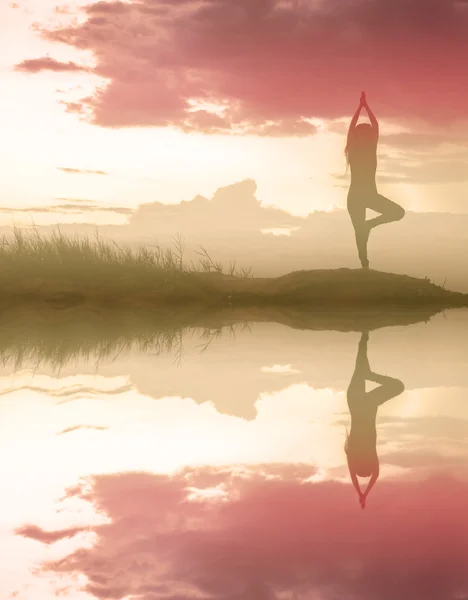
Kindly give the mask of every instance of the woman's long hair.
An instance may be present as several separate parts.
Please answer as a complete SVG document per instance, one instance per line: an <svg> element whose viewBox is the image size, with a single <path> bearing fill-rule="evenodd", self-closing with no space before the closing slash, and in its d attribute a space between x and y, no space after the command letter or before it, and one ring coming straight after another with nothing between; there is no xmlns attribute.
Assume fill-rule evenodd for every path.
<svg viewBox="0 0 468 600"><path fill-rule="evenodd" d="M349 442L349 433L348 428L349 427L345 426L346 430L346 438L344 448L346 454L348 454Z"/></svg>
<svg viewBox="0 0 468 600"><path fill-rule="evenodd" d="M349 151L348 144L347 144L344 151L346 160L346 170L345 175L347 175L350 164L349 161Z"/></svg>

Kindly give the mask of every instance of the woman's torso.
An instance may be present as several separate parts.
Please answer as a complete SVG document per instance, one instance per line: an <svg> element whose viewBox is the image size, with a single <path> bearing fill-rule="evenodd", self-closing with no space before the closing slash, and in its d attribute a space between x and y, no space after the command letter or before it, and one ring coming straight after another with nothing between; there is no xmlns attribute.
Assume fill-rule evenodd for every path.
<svg viewBox="0 0 468 600"><path fill-rule="evenodd" d="M349 159L351 174L351 181L349 190L348 199L355 197L361 197L367 194L375 194L377 191L376 180L377 158L376 148L366 152L361 152L351 151L349 154Z"/></svg>
<svg viewBox="0 0 468 600"><path fill-rule="evenodd" d="M363 451L375 451L377 435L376 429L377 407L372 403L367 402L364 394L353 394L348 392L348 406L350 411L351 421L350 433L348 439L349 445L359 448Z"/></svg>
<svg viewBox="0 0 468 600"><path fill-rule="evenodd" d="M373 424L369 423L364 427L360 426L356 424L352 424L348 440L348 453L356 459L365 462L375 460L377 456L377 450L376 446L377 442L377 436L375 422Z"/></svg>

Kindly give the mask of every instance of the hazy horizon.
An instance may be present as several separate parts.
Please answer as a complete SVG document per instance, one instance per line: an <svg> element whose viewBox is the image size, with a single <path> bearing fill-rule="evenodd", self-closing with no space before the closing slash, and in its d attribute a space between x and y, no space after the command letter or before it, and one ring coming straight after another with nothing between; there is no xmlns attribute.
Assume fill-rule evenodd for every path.
<svg viewBox="0 0 468 600"><path fill-rule="evenodd" d="M121 215L127 223L119 225L80 223L61 223L60 229L64 234L94 236L97 230L102 236L127 245L142 244L172 247L174 238L179 234L185 243L185 260L187 265L199 263L198 246L203 245L215 261L221 261L227 271L232 261L240 268L252 268L254 276L263 277L279 276L292 271L314 269L358 268L359 264L351 223L347 211L335 207L329 211L317 211L305 217L292 215L285 210L261 204L256 184L253 180L247 180L220 189L210 198L198 196L191 200L172 205L156 202L141 205L130 214ZM369 245L372 261L371 268L419 277L429 277L436 283L457 291L468 292L468 214L409 212L400 223L386 225L371 233ZM46 233L56 229L56 223L42 227L37 223L38 232ZM0 225L0 234L11 233L10 225ZM79 199L70 202L78 211L81 205Z"/></svg>

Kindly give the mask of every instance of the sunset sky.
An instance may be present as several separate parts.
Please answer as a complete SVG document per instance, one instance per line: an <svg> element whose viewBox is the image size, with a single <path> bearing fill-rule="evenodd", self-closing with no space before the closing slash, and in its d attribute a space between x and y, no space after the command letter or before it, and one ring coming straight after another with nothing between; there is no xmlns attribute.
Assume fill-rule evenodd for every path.
<svg viewBox="0 0 468 600"><path fill-rule="evenodd" d="M0 58L2 157L0 224L33 219L37 222L88 220L96 222L125 223L128 211L142 203L190 200L200 193L210 198L217 189L251 177L258 183L258 199L299 215L346 204L344 145L347 127L363 88L381 123L379 190L411 211L466 212L468 171L468 4L467 0L367 0L339 2L332 0L142 0L138 2L106 2L42 0L18 0L0 3Z"/></svg>

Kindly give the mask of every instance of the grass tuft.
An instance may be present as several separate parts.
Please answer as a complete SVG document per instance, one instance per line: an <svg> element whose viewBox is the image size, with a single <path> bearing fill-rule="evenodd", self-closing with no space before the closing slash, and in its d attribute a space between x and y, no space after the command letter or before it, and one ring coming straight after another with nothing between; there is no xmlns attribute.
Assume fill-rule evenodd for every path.
<svg viewBox="0 0 468 600"><path fill-rule="evenodd" d="M58 227L49 235L41 235L36 228L27 232L15 227L10 235L4 235L0 243L0 285L4 296L9 294L49 296L55 294L72 292L94 297L109 298L121 298L125 296L157 295L161 292L163 296L177 288L181 296L190 299L199 294L203 300L205 285L193 282L193 276L202 273L224 273L223 264L214 262L205 250L202 254L200 264L187 267L184 261L185 242L179 234L173 238L173 248L163 248L157 245L141 245L134 248L120 246L116 242L101 239L97 232L93 240L86 236L66 236ZM239 278L251 276L251 272L247 270L238 271L231 263L228 273Z"/></svg>

